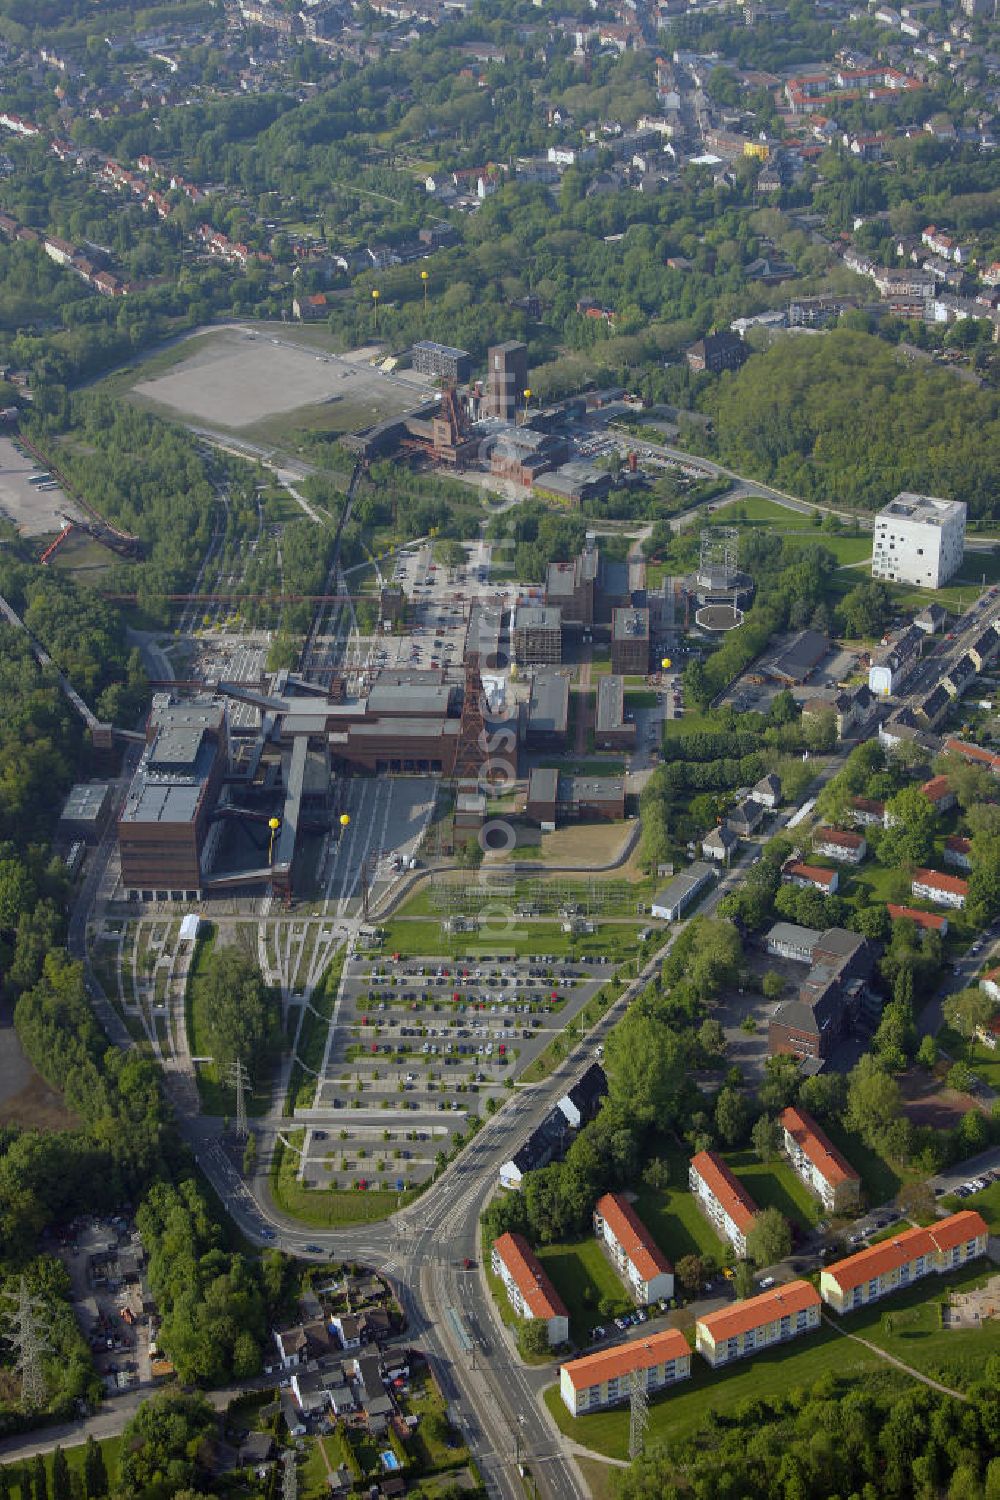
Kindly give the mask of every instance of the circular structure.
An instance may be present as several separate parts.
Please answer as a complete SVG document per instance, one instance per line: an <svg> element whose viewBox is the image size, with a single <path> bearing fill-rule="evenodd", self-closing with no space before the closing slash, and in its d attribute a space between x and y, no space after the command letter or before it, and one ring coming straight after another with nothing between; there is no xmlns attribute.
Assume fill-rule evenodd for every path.
<svg viewBox="0 0 1000 1500"><path fill-rule="evenodd" d="M268 822L268 826L272 832L277 831L280 826L280 819L276 817L271 817Z"/></svg>
<svg viewBox="0 0 1000 1500"><path fill-rule="evenodd" d="M345 813L340 816L339 822L341 827L346 829L349 825L351 820L349 814Z"/></svg>
<svg viewBox="0 0 1000 1500"><path fill-rule="evenodd" d="M661 659L661 669L665 671L671 667L672 661L668 656Z"/></svg>
<svg viewBox="0 0 1000 1500"><path fill-rule="evenodd" d="M743 623L744 614L742 609L730 602L725 604L720 602L706 605L696 611L695 622L698 627L706 632L721 633L730 631Z"/></svg>

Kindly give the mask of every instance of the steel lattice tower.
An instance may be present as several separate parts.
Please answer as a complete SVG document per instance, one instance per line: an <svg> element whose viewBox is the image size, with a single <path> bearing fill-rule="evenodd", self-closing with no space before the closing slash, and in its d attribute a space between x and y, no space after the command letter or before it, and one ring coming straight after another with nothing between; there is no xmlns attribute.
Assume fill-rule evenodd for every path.
<svg viewBox="0 0 1000 1500"><path fill-rule="evenodd" d="M644 1448L646 1431L648 1420L648 1402L645 1370L635 1369L631 1372L630 1385L630 1411L629 1456L633 1460L641 1454Z"/></svg>
<svg viewBox="0 0 1000 1500"><path fill-rule="evenodd" d="M22 1275L16 1292L6 1293L8 1302L14 1304L6 1313L7 1339L16 1351L15 1367L21 1375L21 1403L25 1410L36 1410L44 1406L47 1398L47 1383L41 1359L49 1344L42 1322L44 1307L42 1301L30 1293L26 1277Z"/></svg>
<svg viewBox="0 0 1000 1500"><path fill-rule="evenodd" d="M238 1058L232 1064L229 1070L229 1083L234 1087L236 1096L236 1115L235 1126L237 1138L244 1141L249 1133L246 1102L246 1090L250 1083L249 1073L242 1061Z"/></svg>

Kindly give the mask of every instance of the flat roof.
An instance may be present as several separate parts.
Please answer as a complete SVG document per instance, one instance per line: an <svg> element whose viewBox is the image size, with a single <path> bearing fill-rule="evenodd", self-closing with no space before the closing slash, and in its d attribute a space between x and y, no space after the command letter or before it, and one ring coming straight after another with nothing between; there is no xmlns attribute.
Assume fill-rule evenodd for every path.
<svg viewBox="0 0 1000 1500"><path fill-rule="evenodd" d="M635 727L624 719L624 679L619 673L598 678L596 716L596 732L618 731Z"/></svg>
<svg viewBox="0 0 1000 1500"><path fill-rule="evenodd" d="M650 618L648 608L617 608L613 611L612 622L612 639L621 640L635 639L640 640L649 638L650 630Z"/></svg>
<svg viewBox="0 0 1000 1500"><path fill-rule="evenodd" d="M422 350L461 359L470 359L471 357L467 351L428 340L419 340L412 346L414 350Z"/></svg>
<svg viewBox="0 0 1000 1500"><path fill-rule="evenodd" d="M568 724L569 694L569 679L560 673L551 672L536 674L532 686L528 709L528 728L538 731L565 732Z"/></svg>
<svg viewBox="0 0 1000 1500"><path fill-rule="evenodd" d="M399 713L426 716L437 713L443 717L447 715L452 689L446 684L411 685L376 681L369 692L367 702L368 711L375 715L392 711Z"/></svg>
<svg viewBox="0 0 1000 1500"><path fill-rule="evenodd" d="M514 618L514 630L527 629L544 629L559 630L561 626L561 611L557 606L528 604L519 604L516 608Z"/></svg>
<svg viewBox="0 0 1000 1500"><path fill-rule="evenodd" d="M554 768L533 768L529 774L528 793L528 801L540 801L554 804L557 800L559 772Z"/></svg>
<svg viewBox="0 0 1000 1500"><path fill-rule="evenodd" d="M105 782L77 783L68 792L61 814L61 818L82 821L96 820L100 816L110 792L110 784Z"/></svg>
<svg viewBox="0 0 1000 1500"><path fill-rule="evenodd" d="M619 802L623 800L625 792L625 781L623 776L587 777L563 774L560 778L560 800L602 802Z"/></svg>
<svg viewBox="0 0 1000 1500"><path fill-rule="evenodd" d="M922 524L940 527L948 520L960 515L964 519L966 507L964 502L947 500L910 492L901 492L876 514L875 521L882 519L902 519Z"/></svg>
<svg viewBox="0 0 1000 1500"><path fill-rule="evenodd" d="M148 763L150 767L193 768L197 760L204 733L204 726L178 726L167 724L158 729L148 753Z"/></svg>

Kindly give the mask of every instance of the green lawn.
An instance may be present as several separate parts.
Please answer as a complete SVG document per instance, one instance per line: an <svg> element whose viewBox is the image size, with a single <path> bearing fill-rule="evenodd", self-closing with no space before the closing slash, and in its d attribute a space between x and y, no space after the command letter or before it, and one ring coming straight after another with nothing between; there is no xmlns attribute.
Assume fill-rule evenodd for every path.
<svg viewBox="0 0 1000 1500"><path fill-rule="evenodd" d="M973 1041L972 1046L956 1031L945 1024L936 1035L936 1041L953 1061L967 1061L977 1076L996 1091L1000 1091L1000 1049L991 1049L984 1046L981 1042Z"/></svg>
<svg viewBox="0 0 1000 1500"><path fill-rule="evenodd" d="M122 1441L119 1435L99 1440L112 1493L117 1489L119 1474L119 1459ZM63 1448L71 1473L82 1476L86 1449L84 1442ZM50 1494L52 1489L52 1470L53 1456L50 1452L45 1458ZM20 1464L13 1461L2 1466L7 1469L20 1468Z"/></svg>
<svg viewBox="0 0 1000 1500"><path fill-rule="evenodd" d="M764 1164L760 1162L753 1151L726 1154L726 1162L743 1184L759 1208L776 1207L790 1222L807 1231L823 1218L823 1208L819 1200L809 1192L788 1163L780 1158Z"/></svg>
<svg viewBox="0 0 1000 1500"><path fill-rule="evenodd" d="M875 1353L843 1339L832 1329L825 1327L790 1345L780 1346L716 1373L697 1355L692 1359L692 1376L673 1391L650 1401L647 1445L691 1436L701 1425L710 1410L723 1419L747 1401L783 1396L793 1385L807 1388L822 1377L831 1375L840 1380L871 1377L875 1370L887 1368ZM562 1433L594 1451L618 1458L627 1458L629 1427L629 1405L575 1419L570 1416L555 1385L545 1391L545 1401ZM886 1376L901 1392L910 1379L903 1374Z"/></svg>
<svg viewBox="0 0 1000 1500"><path fill-rule="evenodd" d="M941 1204L951 1212L958 1212L964 1209L973 1209L981 1214L994 1233L1000 1232L1000 1182L995 1182L982 1191L963 1199L950 1195L940 1200Z"/></svg>
<svg viewBox="0 0 1000 1500"><path fill-rule="evenodd" d="M701 1212L687 1186L689 1157L686 1153L676 1148L658 1153L669 1162L671 1186L664 1190L652 1188L644 1183L639 1187L634 1205L637 1213L674 1266L683 1256L691 1254L713 1257L719 1266L724 1265L729 1258L727 1247Z"/></svg>
<svg viewBox="0 0 1000 1500"><path fill-rule="evenodd" d="M571 1338L580 1347L587 1346L589 1329L603 1319L631 1309L634 1303L594 1236L590 1235L574 1242L539 1247L536 1253L564 1302L570 1317Z"/></svg>
<svg viewBox="0 0 1000 1500"><path fill-rule="evenodd" d="M871 1308L844 1317L841 1324L847 1332L859 1334L919 1371L951 1387L962 1390L981 1376L985 1360L1000 1353L1000 1319L989 1320L976 1329L948 1329L941 1326L941 1309L952 1291L968 1290L983 1285L997 1270L987 1262L980 1261L970 1268L943 1276L933 1276Z"/></svg>
<svg viewBox="0 0 1000 1500"><path fill-rule="evenodd" d="M889 1163L886 1159L869 1147L855 1134L847 1131L837 1122L824 1122L824 1128L832 1142L861 1176L863 1189L867 1202L873 1206L889 1202L894 1198L903 1184L922 1175Z"/></svg>

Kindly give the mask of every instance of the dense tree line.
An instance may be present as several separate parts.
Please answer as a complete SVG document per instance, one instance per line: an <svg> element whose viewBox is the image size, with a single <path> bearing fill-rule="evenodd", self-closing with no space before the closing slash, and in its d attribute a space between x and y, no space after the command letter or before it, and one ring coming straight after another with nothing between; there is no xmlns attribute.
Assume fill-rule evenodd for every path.
<svg viewBox="0 0 1000 1500"><path fill-rule="evenodd" d="M867 1372L863 1380L825 1375L809 1388L797 1387L780 1397L746 1399L731 1416L721 1418L709 1410L695 1434L656 1445L636 1461L618 1485L620 1500L713 1500L736 1495L743 1500L835 1500L846 1495L862 1500L916 1500L946 1495L953 1500L992 1500L1000 1491L1000 1471L997 1391L1000 1386L1000 1360L989 1359L964 1403L912 1382L901 1389L897 1377L887 1371Z"/></svg>
<svg viewBox="0 0 1000 1500"><path fill-rule="evenodd" d="M709 389L703 403L713 418L717 451L734 469L755 474L808 499L874 510L904 489L966 501L972 518L997 514L995 476L1000 458L1000 414L995 393L970 388L943 371L908 365L879 341L861 334L839 331L820 339L782 340Z"/></svg>
<svg viewBox="0 0 1000 1500"><path fill-rule="evenodd" d="M233 1065L239 1060L256 1080L266 1074L279 1039L280 1024L279 1009L265 983L256 959L237 946L214 947L197 979L206 1020L206 1040L220 1078L225 1079Z"/></svg>

